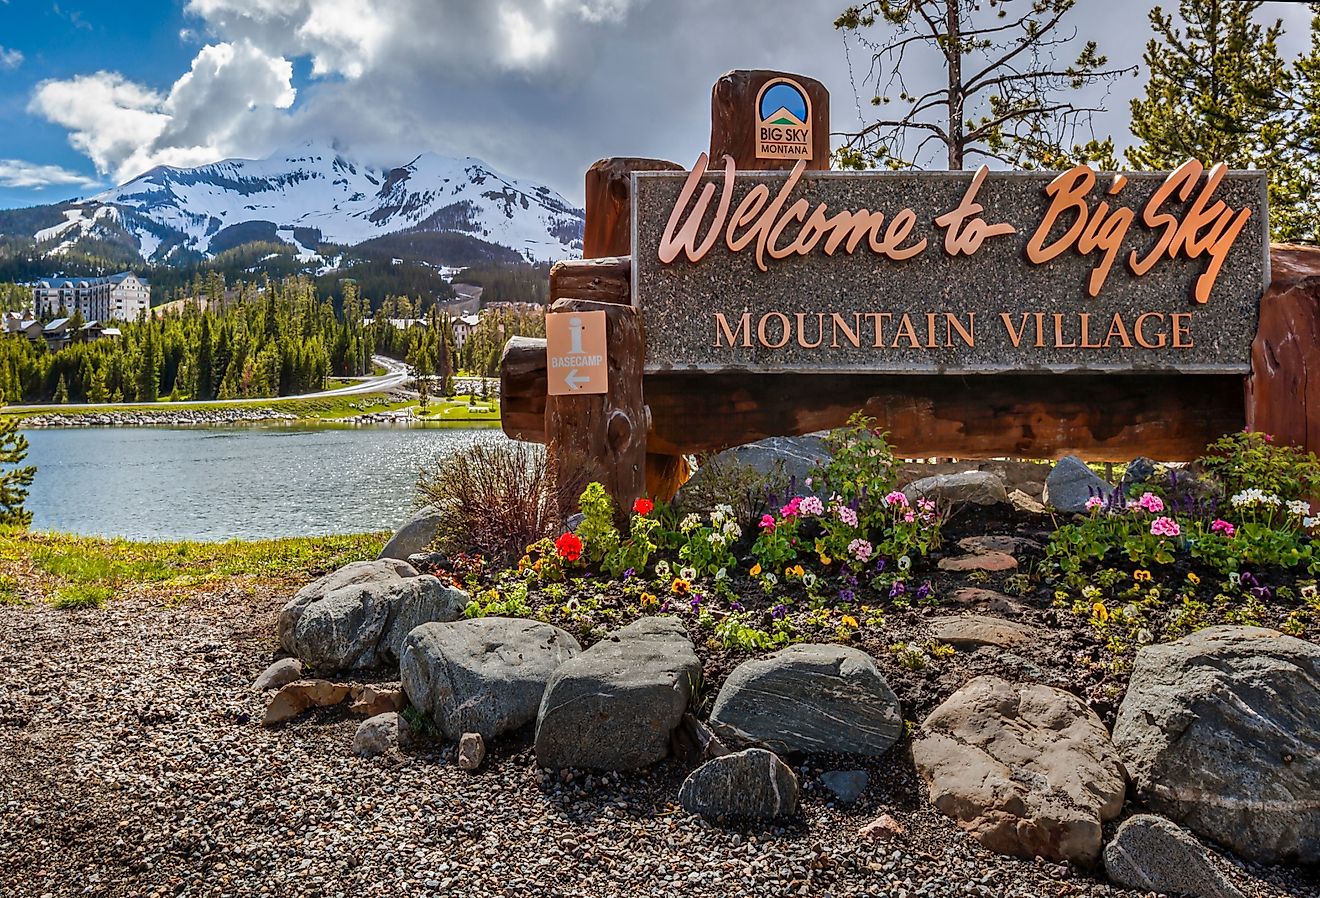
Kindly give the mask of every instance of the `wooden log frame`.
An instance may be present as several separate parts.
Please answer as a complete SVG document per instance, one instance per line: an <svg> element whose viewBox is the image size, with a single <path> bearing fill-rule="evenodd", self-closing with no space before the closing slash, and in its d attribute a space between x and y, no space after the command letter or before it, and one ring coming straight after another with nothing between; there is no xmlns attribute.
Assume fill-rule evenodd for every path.
<svg viewBox="0 0 1320 898"><path fill-rule="evenodd" d="M757 101L762 87L771 79L789 77L804 89L811 104L812 157L806 164L807 170L828 170L830 166L830 110L828 89L817 79L770 70L733 70L721 76L713 87L712 100L710 157L719 168L719 160L725 155L733 156L739 170L780 170L793 167L794 160L758 159L755 152Z"/></svg>
<svg viewBox="0 0 1320 898"><path fill-rule="evenodd" d="M631 306L576 299L560 299L551 306L549 314L605 311L608 376L608 393L545 396L544 431L555 436L550 445L550 465L554 476L561 515L566 518L576 510L577 497L588 482L600 481L616 502L620 524L625 523L634 500L645 494L645 457L649 415L643 403L642 369L645 352L640 316Z"/></svg>
<svg viewBox="0 0 1320 898"><path fill-rule="evenodd" d="M1260 319L1252 351L1252 373L1246 384L1246 423L1250 429L1274 435L1277 440L1320 453L1320 248L1282 245L1271 247L1272 284L1262 301Z"/></svg>

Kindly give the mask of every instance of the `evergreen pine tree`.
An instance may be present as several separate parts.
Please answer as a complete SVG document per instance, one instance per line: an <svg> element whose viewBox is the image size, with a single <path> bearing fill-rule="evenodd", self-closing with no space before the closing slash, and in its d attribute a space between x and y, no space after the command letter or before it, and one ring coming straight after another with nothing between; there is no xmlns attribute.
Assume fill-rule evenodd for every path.
<svg viewBox="0 0 1320 898"><path fill-rule="evenodd" d="M23 508L28 492L27 487L32 484L37 470L35 466L20 466L27 456L28 442L18 431L18 419L7 415L0 423L0 526L26 527L31 524L32 514ZM4 396L0 393L0 405L4 405Z"/></svg>
<svg viewBox="0 0 1320 898"><path fill-rule="evenodd" d="M53 402L57 404L67 404L69 401L69 394L65 376L62 372L59 376L53 396Z"/></svg>

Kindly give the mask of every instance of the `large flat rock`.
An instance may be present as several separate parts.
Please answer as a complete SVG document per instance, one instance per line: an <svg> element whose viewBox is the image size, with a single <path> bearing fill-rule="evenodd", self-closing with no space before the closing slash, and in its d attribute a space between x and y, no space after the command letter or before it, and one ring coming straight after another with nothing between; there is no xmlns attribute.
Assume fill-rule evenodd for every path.
<svg viewBox="0 0 1320 898"><path fill-rule="evenodd" d="M682 623L667 616L641 619L613 633L560 666L547 684L538 713L535 742L538 763L547 768L637 769L664 759L669 752L671 732L678 727L700 680L701 666Z"/></svg>
<svg viewBox="0 0 1320 898"><path fill-rule="evenodd" d="M1320 645L1255 627L1220 626L1207 628L1175 642L1143 648L1137 656L1129 688L1118 713L1113 736L1140 797L1153 810L1247 858L1267 863L1320 861Z"/></svg>
<svg viewBox="0 0 1320 898"><path fill-rule="evenodd" d="M898 701L871 656L847 646L802 644L783 649L766 658L744 662L732 672L718 694L710 718L713 730L727 741L764 746L779 752L837 752L870 756L884 755L902 733L903 725Z"/></svg>
<svg viewBox="0 0 1320 898"><path fill-rule="evenodd" d="M916 768L929 788L930 802L990 850L1005 855L1093 864L1100 856L1103 823L1119 815L1126 793L1123 767L1100 719L1074 696L1047 686L1013 684L988 675L971 680L928 716L911 748Z"/></svg>
<svg viewBox="0 0 1320 898"><path fill-rule="evenodd" d="M797 778L791 769L772 752L756 747L709 760L689 774L681 786L679 800L685 810L713 820L769 820L793 814L797 809L798 793Z"/></svg>

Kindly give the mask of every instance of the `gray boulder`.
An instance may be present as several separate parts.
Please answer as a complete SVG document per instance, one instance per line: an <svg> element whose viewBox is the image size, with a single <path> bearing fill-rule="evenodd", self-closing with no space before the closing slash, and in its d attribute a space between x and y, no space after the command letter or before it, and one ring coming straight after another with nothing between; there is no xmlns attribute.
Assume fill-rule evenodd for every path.
<svg viewBox="0 0 1320 898"><path fill-rule="evenodd" d="M903 493L911 503L922 497L933 501L942 508L969 505L989 506L1008 502L1003 480L992 472L980 470L949 474L940 474L913 481L903 488Z"/></svg>
<svg viewBox="0 0 1320 898"><path fill-rule="evenodd" d="M1320 646L1267 629L1217 625L1171 643L1145 647L1138 653L1127 693L1119 709L1113 735L1141 799L1153 810L1246 858L1266 863L1320 861Z"/></svg>
<svg viewBox="0 0 1320 898"><path fill-rule="evenodd" d="M1138 815L1127 820L1120 826L1103 852L1105 873L1113 883L1126 888L1189 898L1243 898L1242 894L1213 863L1208 851L1192 836L1167 819L1151 815Z"/></svg>
<svg viewBox="0 0 1320 898"><path fill-rule="evenodd" d="M425 553L435 539L441 517L441 511L433 506L427 506L418 511L404 522L380 552L378 559L396 559L407 560L411 555Z"/></svg>
<svg viewBox="0 0 1320 898"><path fill-rule="evenodd" d="M775 493L782 502L791 487L797 495L819 494L821 468L833 458L821 436L808 435L793 437L772 437L726 450L708 458L678 492L676 503L684 509L705 510L728 497L713 495L717 489L715 481L726 479L739 469L748 469L770 480L765 493ZM805 483L812 478L817 491ZM757 515L767 508L758 506Z"/></svg>
<svg viewBox="0 0 1320 898"><path fill-rule="evenodd" d="M302 678L302 664L295 658L285 658L273 662L253 683L251 689L255 692L263 692L280 688Z"/></svg>
<svg viewBox="0 0 1320 898"><path fill-rule="evenodd" d="M1126 792L1123 767L1100 719L1076 697L1048 686L1012 684L996 677L985 676L974 679L934 710L921 727L923 735L912 744L912 756L919 774L928 786L931 803L990 850L1003 855L1091 864L1099 859L1103 824L1120 814Z"/></svg>
<svg viewBox="0 0 1320 898"><path fill-rule="evenodd" d="M429 717L445 739L457 742L465 733L477 733L488 741L535 720L547 682L560 664L582 651L577 639L558 627L534 621L503 618L484 618L446 623L426 623L411 631L405 642L400 667L403 688L413 706Z"/></svg>
<svg viewBox="0 0 1320 898"><path fill-rule="evenodd" d="M353 742L353 752L360 757L374 757L391 751L408 744L410 740L410 733L407 722L396 712L387 712L372 717L362 722L355 732Z"/></svg>
<svg viewBox="0 0 1320 898"><path fill-rule="evenodd" d="M863 794L869 783L869 774L865 771L857 770L847 771L827 771L820 776L822 785L843 804L848 805L854 804Z"/></svg>
<svg viewBox="0 0 1320 898"><path fill-rule="evenodd" d="M1099 477L1080 459L1074 456L1067 456L1057 462L1046 479L1043 501L1045 505L1066 513L1080 513L1085 511L1085 504L1093 495L1107 500L1114 490L1112 486Z"/></svg>
<svg viewBox="0 0 1320 898"><path fill-rule="evenodd" d="M293 632L304 609L311 604L324 598L330 593L348 586L360 584L392 582L399 579L419 576L418 572L405 562L394 559L381 559L376 561L365 561L353 562L321 577L300 589L281 611L277 623L277 634L281 645L285 651L296 654L293 645Z"/></svg>
<svg viewBox="0 0 1320 898"><path fill-rule="evenodd" d="M390 577L379 575L370 579L333 589L305 604L301 604L302 592L281 611L281 639L285 649L298 657L307 668L320 671L341 671L370 668L398 663L406 635L422 623L457 620L470 600L465 592L447 587L433 576ZM372 564L399 564L411 571L411 567L397 561Z"/></svg>
<svg viewBox="0 0 1320 898"><path fill-rule="evenodd" d="M897 741L903 729L899 702L871 657L858 649L836 645L801 644L785 648L768 657L744 662L731 673L717 695L710 718L711 726L726 741L763 746L779 752L835 752L871 756L883 755Z"/></svg>
<svg viewBox="0 0 1320 898"><path fill-rule="evenodd" d="M669 753L671 732L680 724L701 675L701 665L681 623L666 616L636 620L560 666L547 684L538 713L534 748L541 766L553 768L573 767L612 770L638 769L663 759Z"/></svg>
<svg viewBox="0 0 1320 898"><path fill-rule="evenodd" d="M791 815L796 811L798 798L798 783L793 771L772 752L756 747L708 761L688 775L680 789L679 801L685 810L711 820L768 820Z"/></svg>

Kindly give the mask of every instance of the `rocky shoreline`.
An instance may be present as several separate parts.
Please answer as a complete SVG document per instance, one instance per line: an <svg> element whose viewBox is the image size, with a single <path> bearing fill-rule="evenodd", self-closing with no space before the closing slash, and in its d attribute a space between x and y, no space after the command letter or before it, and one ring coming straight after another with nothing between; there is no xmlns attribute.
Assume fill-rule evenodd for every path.
<svg viewBox="0 0 1320 898"><path fill-rule="evenodd" d="M267 422L283 422L299 420L299 416L266 408L235 407L226 409L211 409L156 411L122 411L42 414L23 418L20 425L25 429L87 427L207 426Z"/></svg>

